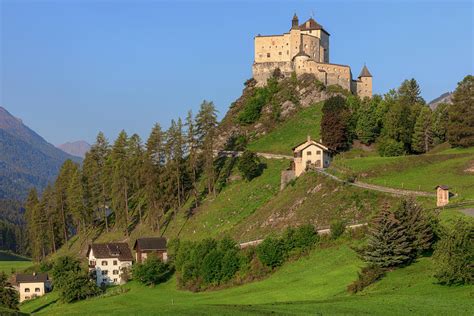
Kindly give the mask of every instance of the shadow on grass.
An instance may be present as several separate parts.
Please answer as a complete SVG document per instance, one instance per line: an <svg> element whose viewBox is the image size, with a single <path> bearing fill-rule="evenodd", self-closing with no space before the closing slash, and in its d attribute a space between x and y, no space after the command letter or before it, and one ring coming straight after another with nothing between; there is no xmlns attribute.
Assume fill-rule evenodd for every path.
<svg viewBox="0 0 474 316"><path fill-rule="evenodd" d="M56 303L60 299L55 299L50 302L35 309L36 310L31 311L31 315L32 314L36 313L50 306L51 305Z"/></svg>

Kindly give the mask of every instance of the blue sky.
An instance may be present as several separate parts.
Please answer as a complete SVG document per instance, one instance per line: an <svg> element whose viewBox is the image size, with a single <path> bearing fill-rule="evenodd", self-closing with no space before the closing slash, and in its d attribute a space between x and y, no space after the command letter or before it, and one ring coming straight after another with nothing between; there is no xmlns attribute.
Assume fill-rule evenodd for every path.
<svg viewBox="0 0 474 316"><path fill-rule="evenodd" d="M351 65L354 76L358 74L365 61L374 78L374 93L383 93L398 86L403 79L415 77L421 85L423 97L428 101L447 91L452 91L464 76L473 73L473 1L437 1L281 1L277 2L263 1L112 1L24 1L0 0L1 39L0 104L53 144L82 139L92 143L101 129L112 141L121 129L138 134L145 139L154 123L158 122L167 127L171 118L184 117L190 108L195 112L203 99L214 101L222 117L230 105L241 93L244 81L250 77L253 58L253 37L257 34L279 34L289 30L293 13L305 20L314 12L315 19L331 34L330 62Z"/></svg>

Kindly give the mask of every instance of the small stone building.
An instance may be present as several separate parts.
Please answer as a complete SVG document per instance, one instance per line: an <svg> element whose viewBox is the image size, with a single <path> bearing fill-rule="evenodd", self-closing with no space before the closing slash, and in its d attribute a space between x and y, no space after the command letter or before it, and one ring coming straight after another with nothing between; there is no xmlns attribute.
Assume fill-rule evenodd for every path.
<svg viewBox="0 0 474 316"><path fill-rule="evenodd" d="M166 238L160 237L149 237L145 238L138 238L136 241L133 249L135 250L136 254L136 262L140 263L144 261L151 256L155 256L165 262L167 261L167 243Z"/></svg>
<svg viewBox="0 0 474 316"><path fill-rule="evenodd" d="M447 205L449 202L449 187L445 185L439 185L435 188L437 191L437 207L441 207Z"/></svg>
<svg viewBox="0 0 474 316"><path fill-rule="evenodd" d="M51 284L47 273L34 273L32 274L16 274L14 284L19 293L20 297L20 302L42 296L46 293L51 290Z"/></svg>
<svg viewBox="0 0 474 316"><path fill-rule="evenodd" d="M295 172L295 176L298 177L310 167L319 168L325 168L329 167L332 155L330 149L322 144L313 140L308 135L307 141L298 145L293 148L293 153L294 157L293 162L293 169Z"/></svg>
<svg viewBox="0 0 474 316"><path fill-rule="evenodd" d="M113 284L117 285L125 283L126 279L123 276L124 270L128 269L132 266L133 260L132 253L127 243L118 242L116 243L101 243L91 244L88 249L87 254L89 262L89 270L95 277L97 286L111 285Z"/></svg>

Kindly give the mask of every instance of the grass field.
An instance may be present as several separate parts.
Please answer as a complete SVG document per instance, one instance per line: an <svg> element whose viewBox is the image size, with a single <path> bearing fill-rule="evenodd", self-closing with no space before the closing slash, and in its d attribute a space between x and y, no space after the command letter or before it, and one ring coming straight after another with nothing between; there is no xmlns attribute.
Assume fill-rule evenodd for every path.
<svg viewBox="0 0 474 316"><path fill-rule="evenodd" d="M449 185L452 192L458 194L457 200L464 200L462 199L474 200L474 174L466 172L466 169L474 163L474 147L466 149L450 149L434 154L430 154L415 156L389 157L370 157L346 159L334 159L333 167L344 170L350 170L358 174L360 182L361 181L389 187L434 192L434 187L439 184Z"/></svg>
<svg viewBox="0 0 474 316"><path fill-rule="evenodd" d="M13 271L17 272L28 267L32 265L31 261L28 259L8 252L0 251L0 271L10 274Z"/></svg>
<svg viewBox="0 0 474 316"><path fill-rule="evenodd" d="M264 152L291 155L293 147L305 141L309 134L312 138L319 141L320 129L322 102L301 110L288 120L284 122L273 131L270 133L259 138L248 145L248 149L258 152Z"/></svg>
<svg viewBox="0 0 474 316"><path fill-rule="evenodd" d="M72 304L59 303L54 292L36 300L22 305L21 311L26 312L38 311L38 315L166 315L202 315L269 314L273 313L288 314L329 314L333 315L352 314L391 315L472 315L474 306L472 301L473 287L468 286L446 287L436 284L431 276L432 263L430 258L423 258L411 266L391 272L381 281L373 285L359 295L348 295L345 287L356 278L356 274L361 264L354 251L344 245L323 249L317 249L307 257L285 265L267 279L261 281L223 290L198 293L177 290L175 278L163 284L150 288L131 282L125 286L130 291L120 295L102 298L96 298Z"/></svg>

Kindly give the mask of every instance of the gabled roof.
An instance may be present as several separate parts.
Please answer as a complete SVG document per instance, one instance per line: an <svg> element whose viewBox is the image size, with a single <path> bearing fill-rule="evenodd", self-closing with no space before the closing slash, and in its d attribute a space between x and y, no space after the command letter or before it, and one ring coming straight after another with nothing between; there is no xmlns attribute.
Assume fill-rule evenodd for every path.
<svg viewBox="0 0 474 316"><path fill-rule="evenodd" d="M358 77L358 78L365 77L372 77L372 76L369 71L367 67L366 66L365 64L361 71Z"/></svg>
<svg viewBox="0 0 474 316"><path fill-rule="evenodd" d="M166 245L167 243L166 238L162 237L149 237L145 238L138 238L135 243L133 248L135 251L137 247L141 250L166 250Z"/></svg>
<svg viewBox="0 0 474 316"><path fill-rule="evenodd" d="M95 258L99 259L112 258L116 258L122 261L133 261L133 257L130 249L127 243L97 243L95 244L91 244L87 252L87 256L89 256L91 250L92 250Z"/></svg>
<svg viewBox="0 0 474 316"><path fill-rule="evenodd" d="M297 57L300 57L301 56L310 58L310 56L303 51L300 50L293 58L293 59Z"/></svg>
<svg viewBox="0 0 474 316"><path fill-rule="evenodd" d="M315 30L321 30L325 32L325 33L329 35L329 33L318 23L312 18L311 18L299 26L299 29L302 31ZM310 23L307 23L308 22ZM310 25L307 25L308 24Z"/></svg>
<svg viewBox="0 0 474 316"><path fill-rule="evenodd" d="M313 140L310 139L306 141L292 148L292 149L294 152L298 152L303 150L309 146L314 145L326 151L330 151L330 149L322 144Z"/></svg>
<svg viewBox="0 0 474 316"><path fill-rule="evenodd" d="M23 283L36 283L41 282L43 283L48 281L49 280L48 275L47 273L39 273L37 274L16 274L15 278L15 282L18 284Z"/></svg>
<svg viewBox="0 0 474 316"><path fill-rule="evenodd" d="M439 185L434 188L436 189L440 188L444 190L449 190L449 187L446 185Z"/></svg>

